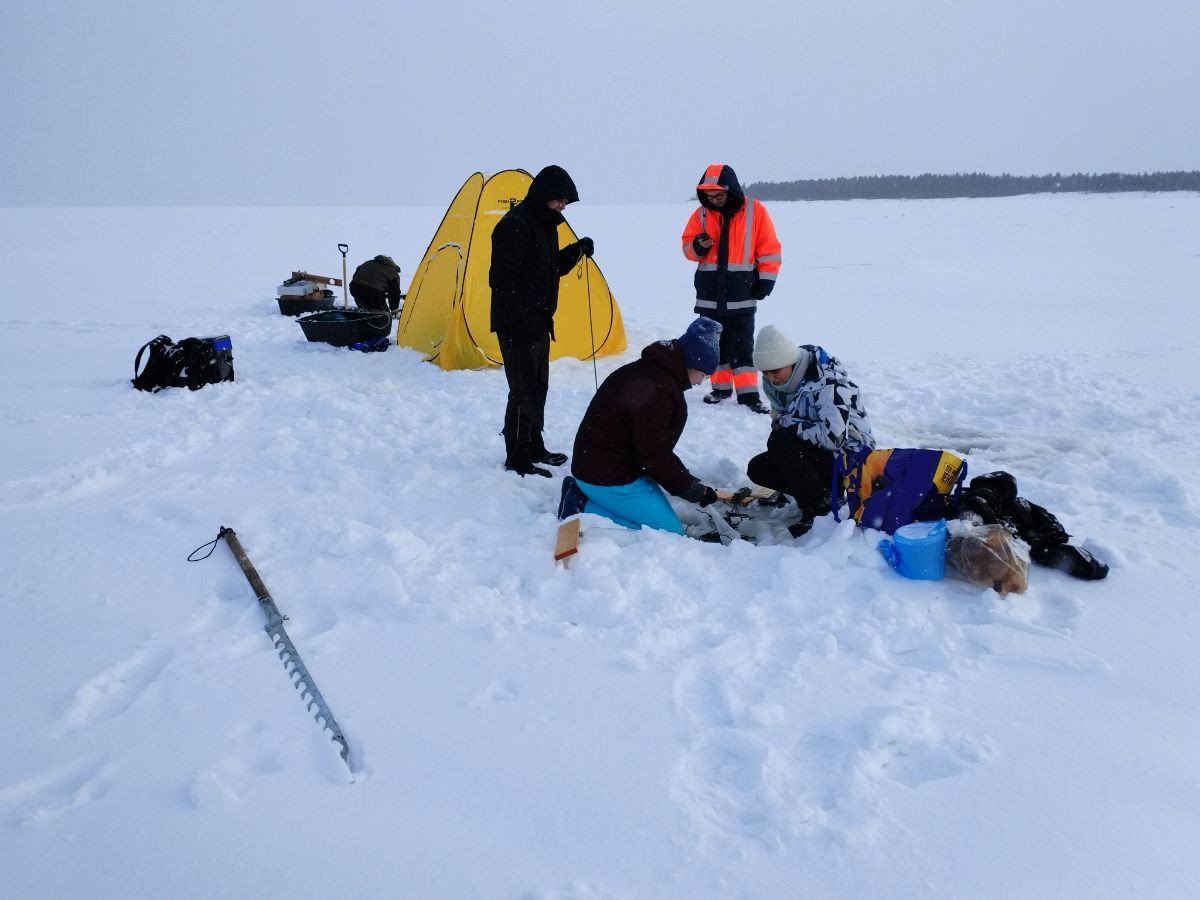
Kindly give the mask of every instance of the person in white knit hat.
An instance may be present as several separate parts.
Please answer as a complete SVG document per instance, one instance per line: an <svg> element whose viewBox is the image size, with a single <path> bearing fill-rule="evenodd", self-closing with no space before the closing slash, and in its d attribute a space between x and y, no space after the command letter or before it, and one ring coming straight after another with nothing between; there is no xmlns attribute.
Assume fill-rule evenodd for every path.
<svg viewBox="0 0 1200 900"><path fill-rule="evenodd" d="M838 359L816 345L797 345L770 324L759 331L753 351L754 366L762 372L763 391L770 405L772 428L765 452L754 457L747 466L748 477L755 483L790 495L800 508L800 520L788 529L797 537L807 532L815 518L831 511L833 500L831 483L835 455L874 448L875 442L859 390Z"/></svg>

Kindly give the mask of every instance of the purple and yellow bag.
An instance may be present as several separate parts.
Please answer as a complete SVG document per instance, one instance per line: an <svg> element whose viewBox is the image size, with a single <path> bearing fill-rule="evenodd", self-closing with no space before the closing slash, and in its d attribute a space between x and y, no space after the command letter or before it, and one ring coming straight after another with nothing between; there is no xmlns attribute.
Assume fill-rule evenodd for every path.
<svg viewBox="0 0 1200 900"><path fill-rule="evenodd" d="M915 521L932 521L953 517L957 514L962 487L967 474L967 464L962 458L950 452L933 449L893 449L862 450L857 454L843 454L835 459L833 479L835 497L840 481L851 516L858 524L892 534L897 528ZM835 518L840 520L836 502L833 509Z"/></svg>

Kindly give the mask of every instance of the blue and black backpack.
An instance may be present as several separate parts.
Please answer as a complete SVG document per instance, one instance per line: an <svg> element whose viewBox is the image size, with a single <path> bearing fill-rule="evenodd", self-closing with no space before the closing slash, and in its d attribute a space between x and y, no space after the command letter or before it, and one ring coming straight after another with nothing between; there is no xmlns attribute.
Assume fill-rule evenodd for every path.
<svg viewBox="0 0 1200 900"><path fill-rule="evenodd" d="M235 380L231 340L228 335L200 338L186 338L176 344L169 336L159 335L141 347L135 358L135 377L130 381L137 390L153 392L169 387L186 387L194 391L208 384ZM146 354L146 363L142 368L142 356Z"/></svg>

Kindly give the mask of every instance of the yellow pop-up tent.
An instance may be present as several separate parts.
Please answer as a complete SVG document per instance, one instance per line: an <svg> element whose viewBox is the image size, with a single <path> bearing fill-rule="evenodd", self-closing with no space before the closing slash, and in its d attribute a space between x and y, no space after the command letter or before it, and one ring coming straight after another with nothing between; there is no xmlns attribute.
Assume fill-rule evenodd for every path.
<svg viewBox="0 0 1200 900"><path fill-rule="evenodd" d="M508 169L491 175L477 173L468 178L451 203L411 281L397 327L396 344L418 350L444 369L479 368L500 365L502 360L495 334L490 331L490 290L488 282L491 254L491 232L502 216L525 197L533 177L523 170ZM568 356L584 359L618 353L627 347L620 309L595 261L586 257L560 281L558 308L554 319L555 339L551 344L551 359ZM559 226L560 247L578 240L568 223Z"/></svg>

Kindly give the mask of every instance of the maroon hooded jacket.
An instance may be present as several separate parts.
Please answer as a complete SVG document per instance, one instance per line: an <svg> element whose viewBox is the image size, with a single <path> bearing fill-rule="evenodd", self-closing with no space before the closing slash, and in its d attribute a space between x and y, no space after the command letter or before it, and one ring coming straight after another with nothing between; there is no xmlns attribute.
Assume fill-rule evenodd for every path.
<svg viewBox="0 0 1200 900"><path fill-rule="evenodd" d="M698 482L673 451L688 418L684 392L692 386L678 341L670 340L654 343L644 348L639 360L622 366L607 377L593 398L578 429L572 456L572 474L582 481L601 486L623 486L646 474L671 494L681 496Z"/></svg>

